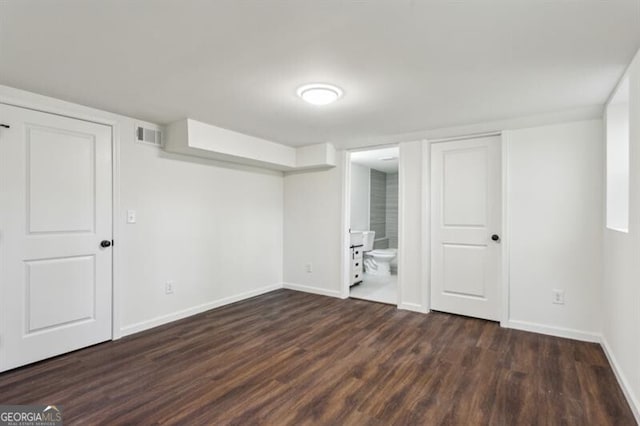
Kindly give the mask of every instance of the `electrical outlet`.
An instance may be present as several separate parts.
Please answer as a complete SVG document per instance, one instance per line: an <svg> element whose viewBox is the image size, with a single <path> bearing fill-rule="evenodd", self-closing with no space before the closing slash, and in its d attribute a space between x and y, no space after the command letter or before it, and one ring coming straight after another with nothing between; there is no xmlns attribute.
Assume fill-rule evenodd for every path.
<svg viewBox="0 0 640 426"><path fill-rule="evenodd" d="M308 263L304 266L306 267L306 271L307 273L311 273L313 272L313 268L312 263Z"/></svg>
<svg viewBox="0 0 640 426"><path fill-rule="evenodd" d="M553 303L563 305L565 302L565 297L564 290L557 289L553 289L552 291L553 297Z"/></svg>
<svg viewBox="0 0 640 426"><path fill-rule="evenodd" d="M174 293L174 282L172 281L167 281L165 284L165 294L169 295Z"/></svg>

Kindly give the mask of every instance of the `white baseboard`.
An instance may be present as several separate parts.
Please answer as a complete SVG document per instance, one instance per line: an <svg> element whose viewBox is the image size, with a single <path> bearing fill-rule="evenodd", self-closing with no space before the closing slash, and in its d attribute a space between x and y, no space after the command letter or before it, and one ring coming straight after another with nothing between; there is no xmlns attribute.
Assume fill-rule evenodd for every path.
<svg viewBox="0 0 640 426"><path fill-rule="evenodd" d="M600 344L616 377L617 381L621 388L638 424L640 424L640 402L635 395L617 361L608 343L604 337L597 333L585 332L577 330L543 325L521 321L510 320L505 322L501 322L501 326L520 330L533 332L560 337L567 338Z"/></svg>
<svg viewBox="0 0 640 426"><path fill-rule="evenodd" d="M398 309L416 312L421 313L430 313L429 309L426 308L419 304L405 302L403 303L398 304Z"/></svg>
<svg viewBox="0 0 640 426"><path fill-rule="evenodd" d="M626 399L635 417L637 423L640 424L640 402L636 397L625 376L620 368L618 363L606 339L602 335L601 338L600 343L619 384L622 389Z"/></svg>
<svg viewBox="0 0 640 426"><path fill-rule="evenodd" d="M298 291L310 293L338 298L342 298L342 293L338 290L330 290L318 287L304 285L291 283L283 283L283 288Z"/></svg>
<svg viewBox="0 0 640 426"><path fill-rule="evenodd" d="M545 325L523 321L513 320L509 320L501 323L502 328L503 327L532 332L548 335L595 343L601 343L600 334L596 333L566 328Z"/></svg>
<svg viewBox="0 0 640 426"><path fill-rule="evenodd" d="M121 327L119 337L123 337L175 321L194 315L219 307L270 292L282 288L282 283L272 285L263 287L236 295L213 301L153 318L152 319Z"/></svg>

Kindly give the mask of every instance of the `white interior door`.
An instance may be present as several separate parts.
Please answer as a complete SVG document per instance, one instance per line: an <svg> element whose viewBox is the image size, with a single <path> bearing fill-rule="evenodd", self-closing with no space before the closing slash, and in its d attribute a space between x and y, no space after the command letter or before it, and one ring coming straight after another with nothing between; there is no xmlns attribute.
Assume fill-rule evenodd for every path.
<svg viewBox="0 0 640 426"><path fill-rule="evenodd" d="M501 230L501 143L498 136L431 144L431 150L431 299L431 309L492 320L500 320L500 274L501 254L499 237Z"/></svg>
<svg viewBox="0 0 640 426"><path fill-rule="evenodd" d="M12 368L111 339L112 275L112 247L101 247L101 241L112 241L111 128L103 125L0 104L0 122L11 128L0 128L0 324L2 334L0 344L0 371Z"/></svg>

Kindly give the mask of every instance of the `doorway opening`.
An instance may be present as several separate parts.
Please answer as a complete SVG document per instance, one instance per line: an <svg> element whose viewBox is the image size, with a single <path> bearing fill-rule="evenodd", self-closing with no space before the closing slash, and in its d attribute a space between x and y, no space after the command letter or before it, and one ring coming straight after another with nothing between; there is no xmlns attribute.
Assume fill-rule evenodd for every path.
<svg viewBox="0 0 640 426"><path fill-rule="evenodd" d="M348 203L348 226L349 230L348 253L348 279L349 297L396 305L399 298L398 273L398 246L399 235L398 230L399 208L399 146L393 146L360 151L350 153L347 181L349 198Z"/></svg>

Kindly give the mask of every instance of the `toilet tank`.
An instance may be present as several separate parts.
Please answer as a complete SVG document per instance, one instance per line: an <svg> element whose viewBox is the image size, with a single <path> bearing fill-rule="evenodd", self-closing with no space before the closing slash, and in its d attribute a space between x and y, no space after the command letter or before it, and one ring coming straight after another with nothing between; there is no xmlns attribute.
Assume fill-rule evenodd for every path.
<svg viewBox="0 0 640 426"><path fill-rule="evenodd" d="M366 231L364 232L363 233L363 243L362 241L363 246L362 251L369 251L373 250L373 248L375 237L375 231Z"/></svg>
<svg viewBox="0 0 640 426"><path fill-rule="evenodd" d="M357 246L362 245L363 247L362 251L369 251L373 249L373 247L375 236L375 231L351 231L350 239L352 246Z"/></svg>

